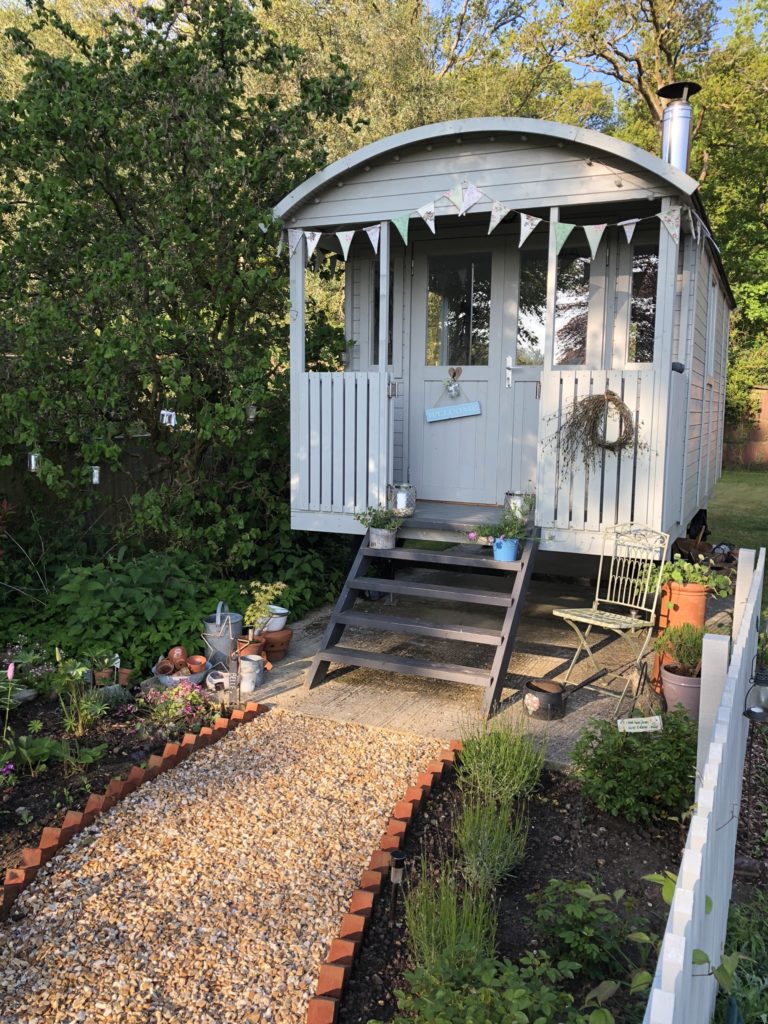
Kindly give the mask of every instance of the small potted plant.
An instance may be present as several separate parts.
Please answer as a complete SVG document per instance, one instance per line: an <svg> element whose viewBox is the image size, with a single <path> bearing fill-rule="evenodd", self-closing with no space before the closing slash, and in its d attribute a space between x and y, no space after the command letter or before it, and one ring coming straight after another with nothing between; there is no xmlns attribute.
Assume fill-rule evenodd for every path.
<svg viewBox="0 0 768 1024"><path fill-rule="evenodd" d="M730 577L719 573L703 555L699 555L695 562L688 561L676 553L672 560L664 562L656 571L661 578L660 629L687 623L697 626L703 626L706 618L706 599L710 593L720 598L729 596L734 591ZM656 576L652 580L652 587L656 582Z"/></svg>
<svg viewBox="0 0 768 1024"><path fill-rule="evenodd" d="M470 541L485 544L490 543L492 547L494 560L507 562L516 561L520 555L521 542L527 535L527 519L517 507L507 508L499 522L482 524L466 534Z"/></svg>
<svg viewBox="0 0 768 1024"><path fill-rule="evenodd" d="M681 703L692 719L698 721L700 694L702 653L705 628L685 623L681 625L669 627L656 641L655 648L659 654L667 656L668 663L662 659L661 672L663 692L669 709Z"/></svg>
<svg viewBox="0 0 768 1024"><path fill-rule="evenodd" d="M395 547L397 529L401 524L401 520L394 511L383 506L377 507L370 507L364 512L358 513L355 517L361 524L369 530L369 547L381 549Z"/></svg>
<svg viewBox="0 0 768 1024"><path fill-rule="evenodd" d="M243 615L243 622L248 630L247 634L239 639L238 644L239 655L260 654L265 643L258 636L273 625L276 630L284 627L288 612L275 603L280 599L287 589L287 584L279 581L272 583L264 583L260 581L253 581L242 592L243 596L249 593L251 600ZM282 617L282 623L278 622Z"/></svg>

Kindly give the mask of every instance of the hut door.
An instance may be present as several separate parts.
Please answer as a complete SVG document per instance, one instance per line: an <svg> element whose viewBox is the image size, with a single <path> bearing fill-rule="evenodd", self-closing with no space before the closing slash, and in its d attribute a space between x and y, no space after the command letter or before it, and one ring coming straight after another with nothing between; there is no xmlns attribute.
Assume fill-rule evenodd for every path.
<svg viewBox="0 0 768 1024"><path fill-rule="evenodd" d="M505 487L498 482L499 405L503 379L501 348L501 303L494 297L501 296L501 252L486 242L469 251L448 251L434 243L415 248L412 302L410 382L410 477L421 499L496 505L502 498ZM446 388L450 370L460 371L457 388Z"/></svg>

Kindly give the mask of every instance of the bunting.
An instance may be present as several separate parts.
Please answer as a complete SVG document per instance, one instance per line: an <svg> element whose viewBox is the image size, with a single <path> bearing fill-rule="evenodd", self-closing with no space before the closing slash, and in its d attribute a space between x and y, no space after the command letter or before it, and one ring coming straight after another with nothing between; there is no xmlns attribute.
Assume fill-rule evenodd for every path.
<svg viewBox="0 0 768 1024"><path fill-rule="evenodd" d="M617 226L621 226L624 230L626 238L628 244L631 243L635 229L641 218L632 218L620 222Z"/></svg>
<svg viewBox="0 0 768 1024"><path fill-rule="evenodd" d="M397 229L401 236L405 245L408 246L408 237L410 216L407 214L392 218L392 222Z"/></svg>
<svg viewBox="0 0 768 1024"><path fill-rule="evenodd" d="M473 183L468 182L464 190L462 203L459 209L459 216L463 216L485 196Z"/></svg>
<svg viewBox="0 0 768 1024"><path fill-rule="evenodd" d="M355 232L354 230L346 230L337 232L335 233L340 242L344 259L347 260L349 251Z"/></svg>
<svg viewBox="0 0 768 1024"><path fill-rule="evenodd" d="M380 225L377 224L364 229L372 245L374 253L378 255L378 250L380 234Z"/></svg>
<svg viewBox="0 0 768 1024"><path fill-rule="evenodd" d="M491 211L491 217L488 232L489 236L502 220L511 212L512 208L498 201L493 201Z"/></svg>
<svg viewBox="0 0 768 1024"><path fill-rule="evenodd" d="M420 208L416 210L434 235L435 233L435 205L434 201L431 201Z"/></svg>
<svg viewBox="0 0 768 1024"><path fill-rule="evenodd" d="M530 235L541 222L541 218L525 214L521 214L520 236L519 245L521 249L524 243Z"/></svg>
<svg viewBox="0 0 768 1024"><path fill-rule="evenodd" d="M305 236L307 244L307 261L310 260L320 240L322 233L318 231L306 231Z"/></svg>
<svg viewBox="0 0 768 1024"><path fill-rule="evenodd" d="M556 222L554 225L554 229L556 245L556 252L559 254L568 238L576 225L560 222Z"/></svg>
<svg viewBox="0 0 768 1024"><path fill-rule="evenodd" d="M667 211L656 214L664 225L675 244L679 244L681 224L681 208L678 206L672 206Z"/></svg>
<svg viewBox="0 0 768 1024"><path fill-rule="evenodd" d="M463 204L463 187L461 184L457 184L450 190L443 193L443 196L449 200L454 205L456 209L460 211Z"/></svg>
<svg viewBox="0 0 768 1024"><path fill-rule="evenodd" d="M602 237L606 229L607 223L595 225L588 225L583 228L585 234L589 245L592 259L594 260Z"/></svg>

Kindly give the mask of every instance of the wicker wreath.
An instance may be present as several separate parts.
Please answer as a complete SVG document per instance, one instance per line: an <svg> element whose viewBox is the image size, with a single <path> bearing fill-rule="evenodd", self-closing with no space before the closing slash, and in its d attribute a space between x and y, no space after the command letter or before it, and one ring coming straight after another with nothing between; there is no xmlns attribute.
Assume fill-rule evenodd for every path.
<svg viewBox="0 0 768 1024"><path fill-rule="evenodd" d="M628 407L615 392L606 389L605 393L586 396L573 403L556 433L559 437L562 469L575 463L580 453L585 463L590 466L595 465L601 450L616 454L635 442L636 434L632 414ZM608 441L605 436L607 413L612 410L619 416L619 435L614 441Z"/></svg>
<svg viewBox="0 0 768 1024"><path fill-rule="evenodd" d="M636 436L631 411L616 393L606 389L605 395L591 396L597 400L599 411L598 415L593 417L593 421L590 433L590 440L595 446L615 453L630 445ZM604 432L608 412L611 408L618 414L620 427L618 437L613 441L607 441Z"/></svg>

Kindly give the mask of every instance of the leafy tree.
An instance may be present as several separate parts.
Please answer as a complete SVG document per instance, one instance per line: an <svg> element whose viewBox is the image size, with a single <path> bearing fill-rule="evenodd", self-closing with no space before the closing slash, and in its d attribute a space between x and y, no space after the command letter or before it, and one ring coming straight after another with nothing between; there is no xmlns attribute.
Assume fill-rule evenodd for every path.
<svg viewBox="0 0 768 1024"><path fill-rule="evenodd" d="M326 161L323 128L344 116L352 96L351 78L336 61L316 75L305 68L300 49L279 42L243 0L164 0L128 19L115 12L95 39L82 34L42 0L34 0L34 34L18 28L8 34L30 72L19 95L0 104L0 329L3 347L0 428L2 464L19 466L28 450L42 453L39 477L25 476L27 505L94 531L94 519L84 518L98 491L90 485L90 465L108 467L99 492L101 521L131 546L187 547L220 569L235 569L258 558L269 565L264 545L288 543L286 261L275 257L279 231L270 209L292 186ZM176 427L160 424L163 408L176 413ZM51 35L62 43L50 49L38 41ZM255 423L247 420L248 405L256 406ZM60 530L58 539L70 546L71 536ZM323 352L311 355L322 366Z"/></svg>

